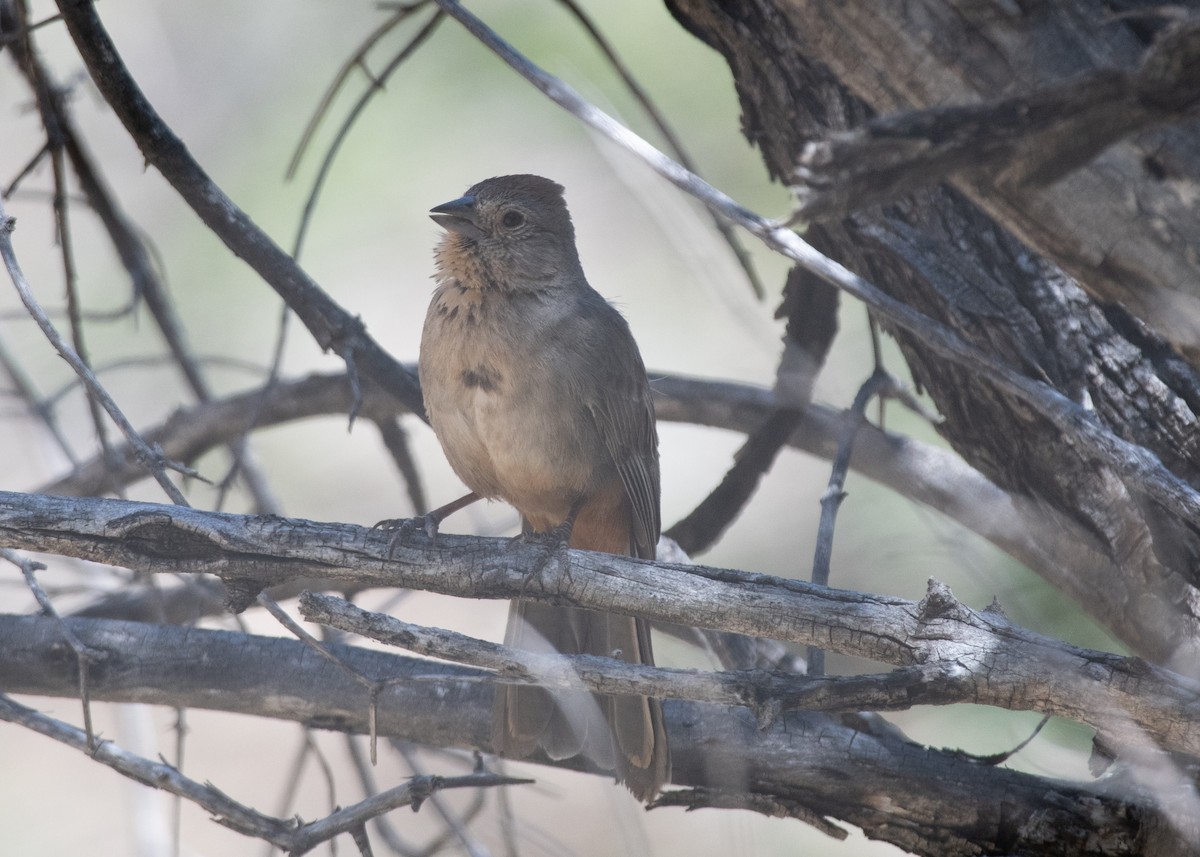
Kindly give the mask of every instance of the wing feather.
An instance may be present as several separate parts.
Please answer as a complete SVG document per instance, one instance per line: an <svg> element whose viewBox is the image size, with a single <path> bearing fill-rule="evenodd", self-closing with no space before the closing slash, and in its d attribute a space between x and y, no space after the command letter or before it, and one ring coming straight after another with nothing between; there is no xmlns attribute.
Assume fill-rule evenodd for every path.
<svg viewBox="0 0 1200 857"><path fill-rule="evenodd" d="M604 374L596 383L587 385L592 397L587 404L597 430L614 464L631 507L632 554L642 558L654 559L661 527L660 512L660 478L655 413L648 380L642 359L626 322L618 312L605 302L603 314L606 322L605 354L591 364L593 371Z"/></svg>

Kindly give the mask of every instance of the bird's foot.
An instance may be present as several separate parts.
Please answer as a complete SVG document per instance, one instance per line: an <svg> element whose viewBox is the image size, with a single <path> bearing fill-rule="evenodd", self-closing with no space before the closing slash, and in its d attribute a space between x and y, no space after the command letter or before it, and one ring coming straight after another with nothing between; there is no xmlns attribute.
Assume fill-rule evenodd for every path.
<svg viewBox="0 0 1200 857"><path fill-rule="evenodd" d="M423 531L431 543L436 545L440 521L432 512L423 516L405 518L385 519L374 524L371 528L393 533L388 548L388 555L389 559L393 556L397 548L406 542L410 535L418 530Z"/></svg>
<svg viewBox="0 0 1200 857"><path fill-rule="evenodd" d="M539 548L541 554L525 578L522 588L522 595L535 581L540 589L545 590L545 573L552 563L557 563L563 574L569 579L570 565L568 551L571 529L568 524L562 524L544 533L534 532L524 532L509 540L508 548L519 544L530 545Z"/></svg>

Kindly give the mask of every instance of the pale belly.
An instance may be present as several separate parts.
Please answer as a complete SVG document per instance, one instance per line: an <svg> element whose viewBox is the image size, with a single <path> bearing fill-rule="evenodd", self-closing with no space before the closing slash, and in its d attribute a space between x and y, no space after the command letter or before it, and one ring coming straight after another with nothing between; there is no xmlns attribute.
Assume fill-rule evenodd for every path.
<svg viewBox="0 0 1200 857"><path fill-rule="evenodd" d="M452 468L468 487L485 498L505 500L532 521L558 523L565 519L573 503L590 492L611 470L606 452L586 408L574 400L552 361L539 354L535 343L526 342L508 351L512 358L507 364L496 359L496 344L480 337L457 337L457 347L443 347L446 338L433 335L422 342L421 379L431 423Z"/></svg>

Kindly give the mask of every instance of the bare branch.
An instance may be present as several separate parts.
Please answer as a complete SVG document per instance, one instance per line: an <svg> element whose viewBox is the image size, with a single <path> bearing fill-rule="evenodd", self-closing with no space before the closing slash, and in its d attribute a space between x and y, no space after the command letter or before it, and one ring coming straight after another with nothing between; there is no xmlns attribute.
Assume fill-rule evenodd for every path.
<svg viewBox="0 0 1200 857"><path fill-rule="evenodd" d="M435 11L422 27L390 61L379 75L372 77L370 86L358 99L340 125L333 141L323 157L304 206L293 249L293 255L298 259L301 254L305 237L321 191L339 151L354 124L372 98L378 94L389 77L424 44L444 18L442 11ZM349 67L344 65L305 131L289 169L289 174L294 170L311 135L328 108L329 100L345 80ZM392 17L373 33L355 55L354 65L363 64L365 52L381 37L419 8L419 4L412 7L399 7Z"/></svg>
<svg viewBox="0 0 1200 857"><path fill-rule="evenodd" d="M97 87L143 152L148 164L158 169L211 230L237 255L247 262L288 304L322 347L353 356L357 366L416 414L424 414L417 380L368 336L359 321L335 302L212 181L146 99L130 75L91 3L61 2L60 11Z"/></svg>
<svg viewBox="0 0 1200 857"><path fill-rule="evenodd" d="M1053 834L1022 840L1029 854L1062 855L1064 837L1104 830L1107 841L1132 853L1147 824L1170 828L1139 792L1123 790L1115 779L1089 788L978 764L961 754L912 744L892 733L813 714L785 714L765 731L746 711L667 700L665 706L677 784L719 790L711 805L732 805L739 792L856 824L874 837L911 846L913 836L964 850L997 851L1015 827L1035 826ZM73 629L87 644L103 648L114 667L95 679L94 699L188 705L278 718L364 734L368 728L366 691L341 671L323 671L314 682L311 652L295 640L159 625L69 619ZM492 689L478 670L339 645L338 654L369 675L409 678L380 695L379 734L406 738L434 746L470 746L489 750ZM61 638L50 619L0 616L0 648L22 656L0 659L0 685L14 692L72 696L76 690L70 667L57 652ZM186 672L176 668L184 661L195 666Z"/></svg>
<svg viewBox="0 0 1200 857"><path fill-rule="evenodd" d="M208 811L219 823L245 834L265 839L282 847L290 840L290 823L265 816L233 800L213 786L201 784L185 776L171 765L151 761L135 755L106 740L93 749L88 747L86 735L76 728L18 704L6 696L0 694L0 719L20 725L88 754L97 761L138 782L181 796Z"/></svg>
<svg viewBox="0 0 1200 857"><path fill-rule="evenodd" d="M15 389L16 394L25 404L31 414L36 415L65 457L74 466L78 466L77 458L60 426L51 404L38 393L32 380L25 373L21 366L5 348L3 342L0 342L0 365Z"/></svg>
<svg viewBox="0 0 1200 857"><path fill-rule="evenodd" d="M1167 610L1161 623L1137 623L1126 608L1132 600L1157 598L1169 603L1174 594L1153 589L1148 580L1131 580L1120 574L1093 534L1071 519L1034 500L1003 491L950 452L868 426L861 427L853 466L857 471L915 500L938 510L1000 547L1086 606L1134 650L1149 655L1173 651L1184 636L1183 629ZM244 432L254 413L260 428L310 416L347 413L352 402L345 375L315 375L280 383L265 394L257 390L176 412L163 425L145 430L143 436L172 459L187 462ZM652 374L658 418L748 432L765 422L780 404L768 390L744 385ZM126 462L110 473L100 457L90 460L62 479L41 487L39 492L61 496L85 496L106 493L143 475L126 448L117 449L117 458ZM840 411L809 404L797 429L787 440L792 447L832 460L844 425ZM393 398L369 387L364 392L364 412L372 421L391 420L401 411ZM133 618L124 607L121 612L104 615Z"/></svg>
<svg viewBox="0 0 1200 857"><path fill-rule="evenodd" d="M675 540L689 556L704 552L716 543L741 512L752 497L761 479L774 462L778 453L795 434L803 419L804 411L789 409L778 409L770 414L762 424L751 431L745 443L735 454L733 464L713 491L688 515L665 531L664 535Z"/></svg>
<svg viewBox="0 0 1200 857"><path fill-rule="evenodd" d="M866 409L871 399L898 385L877 365L875 371L861 386L845 416L845 423L831 471L827 487L820 501L821 510L810 579L815 584L828 587L837 514L846 495L844 490L845 480L848 474L854 445L860 429L866 420ZM824 650L819 647L810 647L808 653L808 674L816 676L823 675L825 666Z"/></svg>
<svg viewBox="0 0 1200 857"><path fill-rule="evenodd" d="M35 571L46 568L44 564L29 559L7 548L0 548L0 556L19 567L43 614L55 620L58 624L63 637L74 653L78 664L79 697L83 708L84 728L89 752L96 749L96 741L93 726L88 678L91 664L103 661L104 653L88 646L80 640L62 620L46 593L37 580Z"/></svg>
<svg viewBox="0 0 1200 857"><path fill-rule="evenodd" d="M437 791L453 788L472 788L522 784L530 781L481 772L457 777L417 777L404 784L372 796L352 806L338 810L322 819L305 824L266 816L233 800L215 787L191 780L171 765L147 760L106 741L90 749L83 733L70 725L41 714L0 694L0 719L16 723L88 754L97 761L138 782L175 794L196 804L211 813L217 822L240 833L267 841L294 855L300 855L342 833L348 832L376 816L401 806L417 806Z"/></svg>
<svg viewBox="0 0 1200 857"><path fill-rule="evenodd" d="M961 667L942 661L931 661L881 674L844 676L802 675L754 669L720 672L647 666L599 656L546 654L508 647L445 630L412 624L382 613L364 610L341 598L308 591L301 596L300 607L306 619L420 654L491 671L499 683L586 690L604 694L649 696L748 708L765 729L783 712L800 710L829 712L898 711L918 706L979 702L976 684Z"/></svg>
<svg viewBox="0 0 1200 857"><path fill-rule="evenodd" d="M848 132L837 133L808 144L801 153L796 174L797 220L833 217L884 202L965 169L980 173L993 172L993 181L1008 186L1049 185L1125 136L1161 123L1177 121L1196 105L1198 67L1193 58L1200 25L1184 20L1150 47L1137 70L1105 69L1056 85L987 104L932 108L887 115Z"/></svg>
<svg viewBox="0 0 1200 857"><path fill-rule="evenodd" d="M347 375L311 376L296 381L283 382L177 411L162 424L148 429L142 436L172 460L190 462L217 446L232 443L249 431L309 416L348 413L352 403ZM98 456L82 463L69 474L43 487L44 492L58 495L91 496L118 490L144 476L131 449L125 445L115 450L113 462L108 462ZM368 406L372 414L395 414L397 407L395 400L376 391Z"/></svg>
<svg viewBox="0 0 1200 857"><path fill-rule="evenodd" d="M938 663L972 683L975 701L1007 708L1057 714L1097 726L1117 748L1147 735L1165 749L1200 755L1200 692L1194 682L1143 661L1074 647L1011 625L1001 614L976 612L955 601L947 588L934 583L923 602L846 592L767 576L701 566L679 566L585 551L569 551L569 568L540 568L543 553L531 546L508 547L506 540L439 535L436 546L420 535L393 546L387 534L360 527L271 517L259 518L124 501L53 498L0 492L0 538L18 548L70 555L149 572L215 573L225 579L235 610L245 606L265 586L313 573L358 585L400 586L471 598L528 598L809 645L897 665Z"/></svg>
<svg viewBox="0 0 1200 857"><path fill-rule="evenodd" d="M502 776L484 771L455 777L427 776L414 777L407 783L371 796L352 806L336 811L325 818L302 826L297 830L289 847L291 853L302 854L341 833L362 827L364 823L397 807L410 806L417 810L423 802L439 792L447 789L476 788L529 784L532 780Z"/></svg>
<svg viewBox="0 0 1200 857"><path fill-rule="evenodd" d="M181 469L148 446L92 372L58 332L38 303L21 269L12 246L11 235L15 221L8 217L0 200L0 255L24 305L50 343L71 367L86 386L90 398L100 402L106 412L121 430L141 461L172 501L180 505L187 505L183 495L166 474L166 468Z"/></svg>

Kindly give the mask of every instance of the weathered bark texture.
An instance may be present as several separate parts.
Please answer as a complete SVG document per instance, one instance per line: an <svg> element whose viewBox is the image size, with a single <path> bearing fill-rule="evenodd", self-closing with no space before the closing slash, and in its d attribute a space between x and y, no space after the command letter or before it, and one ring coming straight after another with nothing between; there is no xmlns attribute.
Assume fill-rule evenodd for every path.
<svg viewBox="0 0 1200 857"><path fill-rule="evenodd" d="M818 824L823 813L859 826L873 837L890 841L920 855L1007 854L1019 842L1023 855L1135 854L1165 821L1138 794L1049 780L983 763L955 752L931 749L907 741L867 717L846 722L817 713L794 712L762 730L747 710L669 700L664 705L672 739L675 781L713 791L677 792L697 805L742 805L779 815L808 815ZM106 652L106 660L91 670L93 700L133 701L266 715L329 729L365 733L371 704L368 688L340 670L323 668L321 659L298 641L161 625L74 619L69 625L87 644ZM366 676L388 681L377 696L377 735L486 750L489 746L490 677L476 670L342 645L332 650ZM0 660L0 684L14 691L68 697L78 693L76 660L64 651L60 629L50 618L4 616L0 618L0 640L14 656ZM742 784L773 801L752 807ZM1091 846L1103 830L1103 850ZM823 821L832 834L840 829Z"/></svg>
<svg viewBox="0 0 1200 857"><path fill-rule="evenodd" d="M1011 180L1014 174L1041 176L1032 159L1054 163L1053 134L1042 136L1040 151L1012 144L1006 161L982 169L951 163L951 180L811 226L805 236L825 252L1013 367L1094 408L1095 416L1119 436L1149 448L1182 479L1200 485L1200 385L1194 360L1200 338L1200 222L1191 200L1200 188L1200 129L1190 100L1180 97L1152 115L1161 124L1111 146L1053 183ZM776 178L792 184L805 145L863 126L881 113L1009 100L994 116L1021 114L1021 99L1085 75L1148 68L1151 48L1191 72L1200 57L1189 31L1151 14L1114 18L1112 3L1083 1L1058 3L926 2L904 3L755 0L734 4L703 0L667 0L677 19L729 61L742 105L744 130ZM1098 537L1126 580L1118 587L1082 563L1046 575L1138 653L1191 672L1200 631L1196 585L1200 580L1200 527L1166 514L1038 416L930 352L911 336L896 333L914 376L946 418L941 432L966 459L998 484L1066 514ZM1081 145L1075 140L1062 157L1079 161ZM1161 51L1165 38L1182 43L1178 50ZM905 127L936 127L920 117Z"/></svg>

